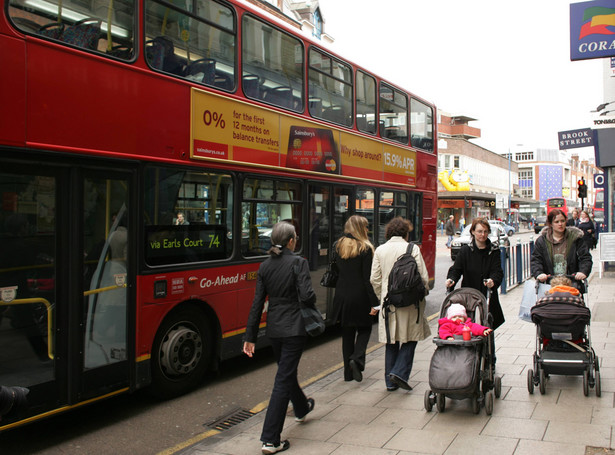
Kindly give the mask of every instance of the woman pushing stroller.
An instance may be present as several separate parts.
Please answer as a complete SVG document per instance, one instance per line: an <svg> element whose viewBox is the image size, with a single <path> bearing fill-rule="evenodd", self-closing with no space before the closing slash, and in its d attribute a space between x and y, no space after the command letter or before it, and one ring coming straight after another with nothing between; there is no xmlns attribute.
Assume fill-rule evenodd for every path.
<svg viewBox="0 0 615 455"><path fill-rule="evenodd" d="M545 282L550 275L571 275L579 282L586 279L590 274L592 266L592 258L587 246L583 239L583 231L573 226L566 226L566 216L562 210L554 209L547 215L547 224L536 241L534 250L531 259L531 273L538 281Z"/></svg>
<svg viewBox="0 0 615 455"><path fill-rule="evenodd" d="M491 329L495 329L505 322L503 311L500 305L497 290L503 280L503 272L501 266L499 245L493 245L488 237L491 230L488 220L484 218L475 218L472 222L470 232L472 239L470 243L462 247L453 265L449 269L446 282L446 288L453 288L463 275L462 287L468 287L476 289L486 295L487 289L491 289L491 295L488 303L489 311L493 318L493 325Z"/></svg>

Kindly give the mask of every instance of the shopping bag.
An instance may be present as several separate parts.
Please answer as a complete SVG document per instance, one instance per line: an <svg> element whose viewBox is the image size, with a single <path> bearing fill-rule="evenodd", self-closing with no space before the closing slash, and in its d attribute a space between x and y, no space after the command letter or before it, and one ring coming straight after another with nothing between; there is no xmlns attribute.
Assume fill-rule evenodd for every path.
<svg viewBox="0 0 615 455"><path fill-rule="evenodd" d="M524 281L523 295L520 307L519 314L520 319L528 322L532 322L530 312L532 307L536 304L537 300L544 296L546 292L550 287L549 285L542 283L538 283L538 290L536 287L536 280L532 279Z"/></svg>

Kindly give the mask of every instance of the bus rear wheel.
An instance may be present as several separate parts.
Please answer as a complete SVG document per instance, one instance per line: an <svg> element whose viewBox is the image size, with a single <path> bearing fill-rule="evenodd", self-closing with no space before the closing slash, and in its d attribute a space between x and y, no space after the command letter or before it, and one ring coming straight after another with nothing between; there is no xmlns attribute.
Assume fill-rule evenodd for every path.
<svg viewBox="0 0 615 455"><path fill-rule="evenodd" d="M152 377L151 392L155 395L162 398L171 398L183 394L196 387L203 379L211 358L212 343L207 316L193 306L186 306L170 313L161 325L156 335L152 352Z"/></svg>

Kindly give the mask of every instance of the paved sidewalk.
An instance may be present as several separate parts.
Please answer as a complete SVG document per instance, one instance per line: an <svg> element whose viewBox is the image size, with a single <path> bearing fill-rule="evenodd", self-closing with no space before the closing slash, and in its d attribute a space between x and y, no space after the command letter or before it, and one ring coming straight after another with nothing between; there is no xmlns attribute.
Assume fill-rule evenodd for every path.
<svg viewBox="0 0 615 455"><path fill-rule="evenodd" d="M369 354L363 382L344 382L341 369L305 387L306 394L315 398L316 407L303 424L296 423L290 409L282 437L291 441L291 447L286 453L296 455L355 455L470 454L487 452L502 455L573 455L614 453L607 449L615 447L615 272L608 272L599 280L596 263L590 280L589 305L592 310L591 337L601 368L602 395L599 399L592 388L587 398L583 395L582 377L550 376L545 395L541 395L537 387L531 396L527 388L527 371L531 366L535 343L535 326L517 318L523 287L518 287L499 297L506 316L506 323L496 331L497 375L502 376L502 393L500 399L495 399L493 415L487 416L483 407L478 415L472 413L470 400L446 400L445 412L439 413L435 406L431 412L424 410L424 393L428 386L429 363L435 347L431 338L418 343L410 382L413 391L387 392L383 381L384 349L381 344ZM232 428L210 436L179 452L184 455L252 455L261 453L260 433L265 413L261 412ZM431 320L432 334L436 335L436 320Z"/></svg>

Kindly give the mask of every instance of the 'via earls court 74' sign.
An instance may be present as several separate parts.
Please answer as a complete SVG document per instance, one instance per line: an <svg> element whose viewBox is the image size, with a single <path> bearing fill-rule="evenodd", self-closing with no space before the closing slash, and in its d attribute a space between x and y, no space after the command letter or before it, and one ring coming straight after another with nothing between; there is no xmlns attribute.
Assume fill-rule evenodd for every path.
<svg viewBox="0 0 615 455"><path fill-rule="evenodd" d="M592 133L590 127L585 129L571 130L570 131L558 132L558 141L560 150L583 147L593 146L593 138Z"/></svg>
<svg viewBox="0 0 615 455"><path fill-rule="evenodd" d="M579 60L615 56L615 0L597 0L588 2L570 4L570 50L571 60Z"/></svg>

